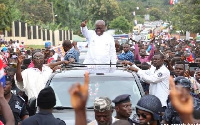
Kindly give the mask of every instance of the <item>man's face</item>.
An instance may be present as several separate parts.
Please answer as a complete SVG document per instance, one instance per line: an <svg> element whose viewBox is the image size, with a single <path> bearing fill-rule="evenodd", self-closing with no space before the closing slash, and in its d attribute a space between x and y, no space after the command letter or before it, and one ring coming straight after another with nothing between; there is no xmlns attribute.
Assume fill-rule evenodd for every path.
<svg viewBox="0 0 200 125"><path fill-rule="evenodd" d="M102 35L105 30L105 25L104 25L101 23L97 23L95 26L95 31L98 36Z"/></svg>
<svg viewBox="0 0 200 125"><path fill-rule="evenodd" d="M120 44L119 43L115 43L116 52L119 52L120 50Z"/></svg>
<svg viewBox="0 0 200 125"><path fill-rule="evenodd" d="M130 49L129 45L127 44L126 43L123 47L123 49L125 53L129 51Z"/></svg>
<svg viewBox="0 0 200 125"><path fill-rule="evenodd" d="M7 72L7 75L11 77L11 79L14 79L15 72L9 71L11 72Z"/></svg>
<svg viewBox="0 0 200 125"><path fill-rule="evenodd" d="M200 83L200 70L196 72L195 77L195 79L198 80L196 81Z"/></svg>
<svg viewBox="0 0 200 125"><path fill-rule="evenodd" d="M151 113L138 109L137 111L136 111L138 116L140 125L145 125L153 119Z"/></svg>
<svg viewBox="0 0 200 125"><path fill-rule="evenodd" d="M50 57L51 57L55 54L53 52L50 52Z"/></svg>
<svg viewBox="0 0 200 125"><path fill-rule="evenodd" d="M160 56L161 55L155 55L153 58L153 65L158 68L159 67L161 67L163 65L164 61Z"/></svg>
<svg viewBox="0 0 200 125"><path fill-rule="evenodd" d="M146 57L146 51L143 49L141 49L140 52L140 56L144 57L145 55Z"/></svg>
<svg viewBox="0 0 200 125"><path fill-rule="evenodd" d="M6 81L6 84L4 90L4 96L8 95L11 91L12 85L11 81Z"/></svg>
<svg viewBox="0 0 200 125"><path fill-rule="evenodd" d="M63 46L64 51L67 52L69 49L65 46Z"/></svg>
<svg viewBox="0 0 200 125"><path fill-rule="evenodd" d="M167 50L166 52L169 56L170 58L172 54L172 52L170 50Z"/></svg>
<svg viewBox="0 0 200 125"><path fill-rule="evenodd" d="M35 68L41 68L43 66L44 60L44 55L40 52L38 52L34 54L33 57L33 61Z"/></svg>
<svg viewBox="0 0 200 125"><path fill-rule="evenodd" d="M131 109L132 105L131 102L128 102L119 104L115 107L117 114L119 114L124 117L129 118L131 116L132 112L132 107Z"/></svg>
<svg viewBox="0 0 200 125"><path fill-rule="evenodd" d="M172 52L171 55L172 59L175 55L175 52Z"/></svg>
<svg viewBox="0 0 200 125"><path fill-rule="evenodd" d="M184 64L176 64L175 67L175 75L178 76L184 76L185 68L184 69Z"/></svg>
<svg viewBox="0 0 200 125"><path fill-rule="evenodd" d="M95 111L95 118L98 124L99 125L111 125L112 123L112 116L113 110L110 110L102 112Z"/></svg>

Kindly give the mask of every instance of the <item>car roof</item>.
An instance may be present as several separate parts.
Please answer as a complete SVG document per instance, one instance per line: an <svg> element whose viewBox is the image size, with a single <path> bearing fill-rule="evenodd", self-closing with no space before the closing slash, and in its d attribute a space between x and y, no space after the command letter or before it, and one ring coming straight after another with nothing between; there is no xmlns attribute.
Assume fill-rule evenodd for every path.
<svg viewBox="0 0 200 125"><path fill-rule="evenodd" d="M93 68L92 72L90 69L84 68L73 68L71 69L62 71L61 73L55 73L57 74L53 77L55 78L70 77L84 77L85 72L88 71L89 71L91 77L92 76L98 76L102 77L100 76L106 77L104 76L108 77L106 76L111 77L133 77L133 74L124 70L121 68L117 68L115 69L111 68L107 68L102 70L102 68L100 72L97 72L100 70L96 70L96 72Z"/></svg>

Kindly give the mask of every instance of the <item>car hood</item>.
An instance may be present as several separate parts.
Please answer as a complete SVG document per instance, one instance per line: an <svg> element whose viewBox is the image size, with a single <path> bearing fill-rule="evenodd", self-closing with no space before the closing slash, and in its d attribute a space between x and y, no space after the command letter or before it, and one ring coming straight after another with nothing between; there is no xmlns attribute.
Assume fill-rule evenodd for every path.
<svg viewBox="0 0 200 125"><path fill-rule="evenodd" d="M75 125L75 113L73 109L68 109L58 110L54 109L53 112L54 117L57 118L62 119L60 120L66 121L64 122L68 125ZM88 108L86 113L88 122L93 121L95 118L94 114L94 110L93 109L89 110L91 109L88 110Z"/></svg>

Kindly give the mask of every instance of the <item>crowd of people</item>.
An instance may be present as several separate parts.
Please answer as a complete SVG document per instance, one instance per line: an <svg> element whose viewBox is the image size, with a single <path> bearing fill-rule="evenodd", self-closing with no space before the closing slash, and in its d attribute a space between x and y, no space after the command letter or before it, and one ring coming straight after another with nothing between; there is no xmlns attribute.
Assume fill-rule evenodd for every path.
<svg viewBox="0 0 200 125"><path fill-rule="evenodd" d="M177 40L175 37L169 40L165 40L160 36L156 38L152 36L151 42L139 41L135 41L130 38L125 44L121 44L106 32L106 26L104 20L98 20L95 24L95 31L88 30L87 25L87 21L81 22L81 30L88 42L88 51L85 59L84 64L121 64L128 70L136 73L140 79L145 94L137 103L135 107L137 117L132 117L132 105L129 93L125 93L112 100L107 97L99 97L94 100L94 109L95 119L88 123L85 108L87 101L88 95L89 73L86 71L84 84L76 83L68 90L71 97L71 104L74 109L76 125L113 125L147 124L154 125L165 124L200 123L200 95L200 50L199 52L200 44L194 40ZM1 50L0 57L5 73L5 86L0 85L0 116L1 124L12 125L65 125L64 121L56 118L52 115L52 110L56 103L56 99L54 91L51 87L45 87L46 83L53 72L61 68L61 65L67 65L71 63L79 62L79 58L80 52L77 46L77 42L72 42L68 40L63 41L62 47L66 54L62 56L49 47L42 49L25 49L22 41L21 46L18 41L9 40L9 42L1 41ZM115 117L113 113L114 109L117 112ZM35 103L31 103L35 100Z"/></svg>

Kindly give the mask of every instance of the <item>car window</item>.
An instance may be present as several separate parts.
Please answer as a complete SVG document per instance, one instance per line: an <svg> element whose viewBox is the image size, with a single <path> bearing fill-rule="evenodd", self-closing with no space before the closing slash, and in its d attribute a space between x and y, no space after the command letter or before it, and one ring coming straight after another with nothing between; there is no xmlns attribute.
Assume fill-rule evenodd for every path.
<svg viewBox="0 0 200 125"><path fill-rule="evenodd" d="M89 98L87 103L87 107L93 107L93 103L95 98L98 97L108 97L112 100L117 96L121 94L130 94L131 96L131 100L134 108L139 99L141 98L140 92L138 88L134 79L135 78L123 77L104 77L92 76L94 77L90 77L89 92ZM50 84L54 90L56 95L57 103L56 101L56 106L69 107L71 107L70 100L70 95L68 94L68 90L71 85L78 81L84 81L84 79L79 77L80 78L74 77L76 78L70 78L65 77L61 78L53 78Z"/></svg>

